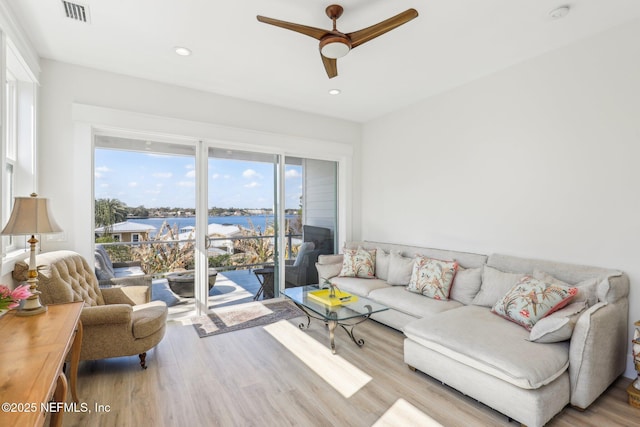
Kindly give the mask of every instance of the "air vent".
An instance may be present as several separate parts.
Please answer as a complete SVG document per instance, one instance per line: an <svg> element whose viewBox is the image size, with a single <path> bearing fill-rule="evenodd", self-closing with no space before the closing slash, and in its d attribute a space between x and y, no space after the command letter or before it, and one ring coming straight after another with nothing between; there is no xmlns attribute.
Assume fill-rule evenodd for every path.
<svg viewBox="0 0 640 427"><path fill-rule="evenodd" d="M81 22L90 22L89 15L89 6L85 5L74 3L64 0L62 2L67 19L68 18Z"/></svg>

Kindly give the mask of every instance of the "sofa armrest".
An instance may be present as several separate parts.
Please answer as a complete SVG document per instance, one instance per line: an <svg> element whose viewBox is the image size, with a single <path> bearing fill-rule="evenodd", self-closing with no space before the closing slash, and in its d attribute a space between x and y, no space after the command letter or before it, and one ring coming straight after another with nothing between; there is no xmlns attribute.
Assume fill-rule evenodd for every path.
<svg viewBox="0 0 640 427"><path fill-rule="evenodd" d="M112 305L108 305L87 307L83 308L81 315L81 320L84 327L95 325L116 324L124 324L131 323L132 306L124 304L114 304Z"/></svg>
<svg viewBox="0 0 640 427"><path fill-rule="evenodd" d="M591 307L579 316L570 342L569 369L571 388L571 404L577 407L585 409L619 376L624 372L626 363L627 345L628 311L628 298L622 298L614 303L601 302Z"/></svg>
<svg viewBox="0 0 640 427"><path fill-rule="evenodd" d="M106 304L117 304L138 305L146 303L151 301L151 287L147 286L126 286L122 287L101 288L101 291Z"/></svg>

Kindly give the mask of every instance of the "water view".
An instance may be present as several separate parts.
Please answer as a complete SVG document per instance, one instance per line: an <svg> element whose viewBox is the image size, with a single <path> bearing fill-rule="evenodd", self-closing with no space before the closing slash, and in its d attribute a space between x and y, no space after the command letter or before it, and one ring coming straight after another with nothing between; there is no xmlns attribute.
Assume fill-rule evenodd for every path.
<svg viewBox="0 0 640 427"><path fill-rule="evenodd" d="M208 224L234 225L241 226L245 228L251 229L251 225L257 229L264 231L268 225L274 225L274 215L250 215L248 216L210 216L208 219ZM172 227L176 227L181 230L187 227L195 227L195 217L168 217L164 218L129 219L129 221L137 223L152 225L159 230L162 225L166 221ZM290 214L285 216L286 219L293 219L297 216Z"/></svg>

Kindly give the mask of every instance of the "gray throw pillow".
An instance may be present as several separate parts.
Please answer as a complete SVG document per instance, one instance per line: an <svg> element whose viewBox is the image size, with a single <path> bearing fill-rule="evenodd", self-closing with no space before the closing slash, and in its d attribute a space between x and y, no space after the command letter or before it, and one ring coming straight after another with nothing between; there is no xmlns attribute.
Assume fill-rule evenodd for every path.
<svg viewBox="0 0 640 427"><path fill-rule="evenodd" d="M390 253L387 253L382 249L378 247L376 250L376 257L375 274L377 278L386 281L388 278L390 258Z"/></svg>
<svg viewBox="0 0 640 427"><path fill-rule="evenodd" d="M551 343L565 341L571 338L575 326L580 314L587 306L587 301L580 301L569 305L539 320L532 328L530 332L529 341L541 343Z"/></svg>
<svg viewBox="0 0 640 427"><path fill-rule="evenodd" d="M479 291L482 284L482 275L483 269L482 267L472 268L464 268L459 266L454 278L450 294L450 299L458 301L466 305L470 305Z"/></svg>
<svg viewBox="0 0 640 427"><path fill-rule="evenodd" d="M387 282L390 285L401 285L405 286L409 284L411 277L414 261L414 257L404 257L398 252L393 251L390 253L389 268Z"/></svg>
<svg viewBox="0 0 640 427"><path fill-rule="evenodd" d="M493 307L497 301L501 299L505 294L525 276L525 274L517 273L507 273L488 266L484 266L482 277L482 284L480 290L473 300L471 304L488 307Z"/></svg>

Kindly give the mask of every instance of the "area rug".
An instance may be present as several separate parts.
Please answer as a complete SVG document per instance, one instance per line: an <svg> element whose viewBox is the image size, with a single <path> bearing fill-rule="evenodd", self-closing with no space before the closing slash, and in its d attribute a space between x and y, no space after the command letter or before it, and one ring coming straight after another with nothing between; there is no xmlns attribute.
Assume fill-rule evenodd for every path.
<svg viewBox="0 0 640 427"><path fill-rule="evenodd" d="M209 315L193 317L192 323L201 338L258 326L262 326L282 320L302 316L305 314L292 303L288 301L280 301L271 303L254 302L218 308L213 310Z"/></svg>

